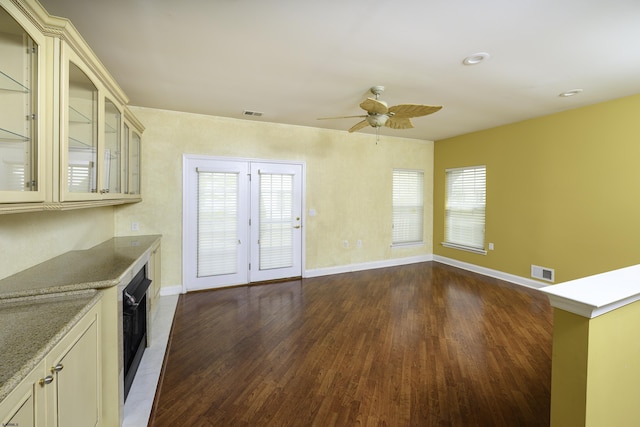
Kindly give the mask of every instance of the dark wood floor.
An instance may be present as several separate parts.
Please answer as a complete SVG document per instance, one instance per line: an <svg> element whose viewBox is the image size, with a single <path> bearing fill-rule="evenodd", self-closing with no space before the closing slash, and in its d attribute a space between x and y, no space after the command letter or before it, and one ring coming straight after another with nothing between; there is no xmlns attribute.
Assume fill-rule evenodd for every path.
<svg viewBox="0 0 640 427"><path fill-rule="evenodd" d="M173 325L172 333L149 425L153 426L549 426L551 367L552 312L546 296L533 290L431 262L404 266L258 286L243 287L180 295Z"/></svg>

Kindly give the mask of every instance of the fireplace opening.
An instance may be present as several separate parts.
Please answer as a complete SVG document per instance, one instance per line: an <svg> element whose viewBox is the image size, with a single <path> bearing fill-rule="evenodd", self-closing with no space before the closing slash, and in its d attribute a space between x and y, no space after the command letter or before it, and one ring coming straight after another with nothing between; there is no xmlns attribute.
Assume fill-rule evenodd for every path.
<svg viewBox="0 0 640 427"><path fill-rule="evenodd" d="M147 320L146 293L151 283L146 274L146 265L136 275L123 291L123 325L124 399L126 399L129 392L146 346L147 338Z"/></svg>

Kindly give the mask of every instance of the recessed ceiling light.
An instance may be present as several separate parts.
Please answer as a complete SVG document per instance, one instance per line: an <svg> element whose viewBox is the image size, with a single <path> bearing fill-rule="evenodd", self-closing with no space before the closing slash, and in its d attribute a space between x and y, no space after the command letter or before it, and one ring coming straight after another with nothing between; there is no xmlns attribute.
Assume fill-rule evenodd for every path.
<svg viewBox="0 0 640 427"><path fill-rule="evenodd" d="M480 52L471 55L467 57L463 60L463 64L466 65L474 65L478 64L482 62L490 57L489 53L484 52Z"/></svg>
<svg viewBox="0 0 640 427"><path fill-rule="evenodd" d="M581 93L584 90L582 89L573 89L559 94L558 96L561 97L569 97L574 96Z"/></svg>

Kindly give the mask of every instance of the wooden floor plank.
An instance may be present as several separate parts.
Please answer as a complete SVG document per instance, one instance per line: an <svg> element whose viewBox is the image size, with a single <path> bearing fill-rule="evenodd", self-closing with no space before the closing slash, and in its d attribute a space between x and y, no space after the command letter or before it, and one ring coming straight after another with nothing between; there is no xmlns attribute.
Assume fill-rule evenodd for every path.
<svg viewBox="0 0 640 427"><path fill-rule="evenodd" d="M546 297L539 292L434 262L256 286L249 286L180 295L169 344L149 425L154 426L194 425L203 426L544 426L549 424L551 360L552 311Z"/></svg>

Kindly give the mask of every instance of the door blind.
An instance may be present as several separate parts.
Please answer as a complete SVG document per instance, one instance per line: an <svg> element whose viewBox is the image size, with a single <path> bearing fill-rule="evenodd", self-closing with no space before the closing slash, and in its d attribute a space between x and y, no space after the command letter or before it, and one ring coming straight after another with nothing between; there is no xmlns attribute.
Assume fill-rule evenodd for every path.
<svg viewBox="0 0 640 427"><path fill-rule="evenodd" d="M259 242L260 250L260 270L283 268L292 266L294 253L293 237L293 193L294 189L293 182L293 176L284 174L268 174L260 173L260 196L259 200L260 208Z"/></svg>
<svg viewBox="0 0 640 427"><path fill-rule="evenodd" d="M230 173L198 171L197 220L197 277L204 277L237 273L238 255L237 250L239 242L238 217L238 208L239 178L238 173Z"/></svg>

